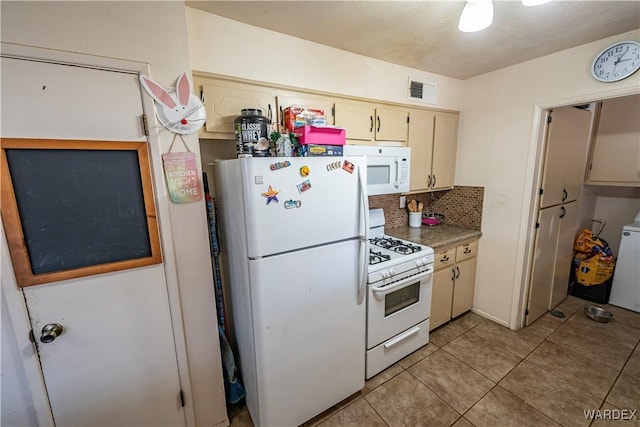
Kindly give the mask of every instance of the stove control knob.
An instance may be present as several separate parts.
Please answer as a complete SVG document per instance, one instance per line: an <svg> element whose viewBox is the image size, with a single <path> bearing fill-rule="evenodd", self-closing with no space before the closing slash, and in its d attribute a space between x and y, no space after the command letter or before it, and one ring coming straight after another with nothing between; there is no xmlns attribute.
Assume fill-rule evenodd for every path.
<svg viewBox="0 0 640 427"><path fill-rule="evenodd" d="M390 271L391 275L395 275L396 273L396 269L394 268L393 267Z"/></svg>
<svg viewBox="0 0 640 427"><path fill-rule="evenodd" d="M419 259L417 261L416 259L416 264L419 268L420 267L424 265L423 259Z"/></svg>
<svg viewBox="0 0 640 427"><path fill-rule="evenodd" d="M390 277L391 275L389 271L386 270L382 272L382 275L383 279L386 279Z"/></svg>

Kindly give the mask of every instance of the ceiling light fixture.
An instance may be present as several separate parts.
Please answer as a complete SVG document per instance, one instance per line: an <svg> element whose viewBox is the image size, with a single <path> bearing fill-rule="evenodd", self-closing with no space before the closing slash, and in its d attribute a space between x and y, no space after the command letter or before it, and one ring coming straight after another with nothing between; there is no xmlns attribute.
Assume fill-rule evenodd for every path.
<svg viewBox="0 0 640 427"><path fill-rule="evenodd" d="M460 16L458 27L459 30L463 32L476 32L487 28L491 25L493 18L493 5L492 0L468 0Z"/></svg>
<svg viewBox="0 0 640 427"><path fill-rule="evenodd" d="M522 4L525 6L536 6L544 4L549 2L552 0L522 0Z"/></svg>

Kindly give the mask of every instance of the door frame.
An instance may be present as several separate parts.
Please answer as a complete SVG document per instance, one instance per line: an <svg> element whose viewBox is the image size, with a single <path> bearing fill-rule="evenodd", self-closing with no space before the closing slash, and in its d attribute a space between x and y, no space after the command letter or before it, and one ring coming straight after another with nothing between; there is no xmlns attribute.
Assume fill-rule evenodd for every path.
<svg viewBox="0 0 640 427"><path fill-rule="evenodd" d="M566 98L548 100L542 101L533 105L533 114L530 133L528 158L531 159L525 172L525 189L529 189L529 196L523 198L519 230L518 234L526 238L518 240L514 286L509 323L510 329L517 330L525 326L525 313L528 303L529 288L532 270L535 239L535 226L539 202L539 196L538 192L543 171L548 111L553 108L590 103L629 95L640 94L640 90L636 87L624 87L620 88L604 87L602 91Z"/></svg>
<svg viewBox="0 0 640 427"><path fill-rule="evenodd" d="M149 131L147 136L153 184L163 260L164 273L166 278L168 299L180 386L185 396L184 416L187 426L195 426L195 417L185 332L179 287L176 256L172 238L173 230L170 221L169 201L167 197L160 197L165 188L163 172L153 165L161 165L161 144L157 132ZM150 71L150 64L142 62L110 58L64 51L34 47L2 42L2 57L85 67L98 69L140 74L151 78ZM38 422L43 421L42 425L53 425L53 418L35 345L31 345L34 354L23 355L21 360L24 372L31 374L38 373L38 378L28 377L28 385L33 397L34 408ZM2 297L7 298L8 314L17 339L23 336L26 344L31 329L24 297L16 282L12 270L11 274L2 275L12 280L2 280ZM141 88L140 94L143 112L148 119L155 116L154 102L152 98L144 95ZM2 224L0 235L5 239L4 225Z"/></svg>

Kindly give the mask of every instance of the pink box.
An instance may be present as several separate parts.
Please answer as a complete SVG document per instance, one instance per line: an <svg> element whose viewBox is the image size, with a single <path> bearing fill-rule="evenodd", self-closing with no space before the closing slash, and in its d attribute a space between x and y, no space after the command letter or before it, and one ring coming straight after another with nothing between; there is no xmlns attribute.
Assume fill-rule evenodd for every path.
<svg viewBox="0 0 640 427"><path fill-rule="evenodd" d="M302 145L310 144L333 145L345 145L346 139L345 128L330 127L302 126L304 127L296 127L294 132Z"/></svg>

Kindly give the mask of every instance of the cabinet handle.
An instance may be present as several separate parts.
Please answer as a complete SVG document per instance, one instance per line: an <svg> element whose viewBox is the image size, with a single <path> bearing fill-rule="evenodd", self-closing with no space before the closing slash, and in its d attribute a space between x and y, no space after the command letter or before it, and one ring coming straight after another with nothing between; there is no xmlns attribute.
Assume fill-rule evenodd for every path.
<svg viewBox="0 0 640 427"><path fill-rule="evenodd" d="M458 266L454 267L456 268L457 276L456 274L456 278L457 280L460 276L460 271Z"/></svg>
<svg viewBox="0 0 640 427"><path fill-rule="evenodd" d="M444 257L439 261L442 262L446 262L450 259L448 258L450 257L446 256Z"/></svg>
<svg viewBox="0 0 640 427"><path fill-rule="evenodd" d="M280 124L283 130L284 128L284 116L283 109L280 105L279 109L280 113Z"/></svg>
<svg viewBox="0 0 640 427"><path fill-rule="evenodd" d="M373 120L373 116L370 116L370 132L373 132L373 128L374 124Z"/></svg>
<svg viewBox="0 0 640 427"><path fill-rule="evenodd" d="M568 193L565 188L564 190L563 188L563 192L562 201L565 201L568 197Z"/></svg>
<svg viewBox="0 0 640 427"><path fill-rule="evenodd" d="M563 207L561 207L561 211L560 218L563 218L566 214L566 209Z"/></svg>
<svg viewBox="0 0 640 427"><path fill-rule="evenodd" d="M463 252L464 254L468 254L472 252L468 247L465 247Z"/></svg>
<svg viewBox="0 0 640 427"><path fill-rule="evenodd" d="M431 187L431 183L432 177L430 173L428 176L428 188Z"/></svg>
<svg viewBox="0 0 640 427"><path fill-rule="evenodd" d="M436 176L434 173L433 178L433 183L432 187L435 187L436 183Z"/></svg>
<svg viewBox="0 0 640 427"><path fill-rule="evenodd" d="M380 130L381 125L381 121L379 116L376 116L377 120L377 128L376 132L379 132Z"/></svg>
<svg viewBox="0 0 640 427"><path fill-rule="evenodd" d="M456 277L455 270L455 268L452 268L452 274L451 281L454 281Z"/></svg>

